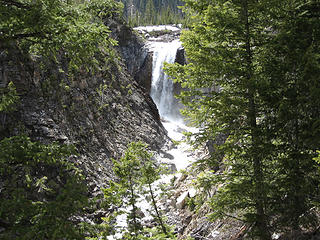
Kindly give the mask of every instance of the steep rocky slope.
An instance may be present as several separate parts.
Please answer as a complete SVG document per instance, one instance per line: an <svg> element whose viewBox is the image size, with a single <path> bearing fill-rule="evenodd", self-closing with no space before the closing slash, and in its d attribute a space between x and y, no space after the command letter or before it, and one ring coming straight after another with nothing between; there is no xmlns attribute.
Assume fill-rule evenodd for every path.
<svg viewBox="0 0 320 240"><path fill-rule="evenodd" d="M84 172L87 178L90 192L94 195L98 194L100 188L112 174L111 167L111 158L119 157L129 142L140 140L149 144L152 149L157 150L162 146L166 138L166 133L161 123L156 107L151 99L133 78L130 72L137 71L143 63L138 61L128 70L122 59L114 59L104 66L100 66L101 70L93 74L89 74L81 71L71 77L67 77L64 58L58 59L58 63L47 63L46 71L41 67L37 58L28 56L22 53L20 49L14 45L5 47L0 44L0 87L4 87L11 81L15 84L20 98L18 109L14 113L0 116L3 121L0 127L0 134L1 138L23 133L31 136L33 140L39 140L45 143L56 141L75 144L80 156L75 157L76 163ZM133 33L127 29L124 35L115 29L125 29L125 26L113 23L114 36L119 42L119 50L126 44L133 46L141 44L136 36L129 35Z"/></svg>

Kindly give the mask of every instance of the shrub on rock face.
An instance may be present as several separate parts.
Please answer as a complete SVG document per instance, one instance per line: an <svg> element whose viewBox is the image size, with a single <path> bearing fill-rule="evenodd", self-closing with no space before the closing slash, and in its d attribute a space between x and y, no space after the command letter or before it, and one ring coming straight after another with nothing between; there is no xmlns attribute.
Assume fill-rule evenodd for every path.
<svg viewBox="0 0 320 240"><path fill-rule="evenodd" d="M0 234L0 239L84 239L83 235L80 231L76 224L72 221L72 217L82 212L87 203L87 191L81 175L79 171L73 164L66 160L69 155L74 154L74 148L71 146L55 144L46 145L36 142L32 142L27 136L17 136L4 139L0 142L0 209L0 226L2 230Z"/></svg>

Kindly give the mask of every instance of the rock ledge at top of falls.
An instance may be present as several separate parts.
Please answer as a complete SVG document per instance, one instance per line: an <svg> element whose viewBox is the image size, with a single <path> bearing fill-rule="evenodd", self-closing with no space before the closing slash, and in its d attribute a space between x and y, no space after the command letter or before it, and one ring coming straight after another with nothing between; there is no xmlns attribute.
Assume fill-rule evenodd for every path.
<svg viewBox="0 0 320 240"><path fill-rule="evenodd" d="M181 29L182 25L178 24L179 25L165 25L147 26L143 26L135 27L134 30L138 32L144 36L148 41L152 41L169 42L175 39L179 38L179 37L181 33Z"/></svg>

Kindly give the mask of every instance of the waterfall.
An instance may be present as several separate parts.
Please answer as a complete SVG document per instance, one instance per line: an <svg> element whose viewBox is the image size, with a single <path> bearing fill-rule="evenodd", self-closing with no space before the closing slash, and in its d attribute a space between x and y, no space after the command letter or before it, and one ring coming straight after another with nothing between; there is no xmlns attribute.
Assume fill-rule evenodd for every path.
<svg viewBox="0 0 320 240"><path fill-rule="evenodd" d="M160 116L164 119L174 121L178 121L182 119L179 112L179 108L178 103L174 96L173 82L163 71L164 62L174 63L176 56L177 51L181 44L180 40L175 40L171 42L152 42L153 54L152 81L151 90L150 94L153 100L157 106L159 111Z"/></svg>
<svg viewBox="0 0 320 240"><path fill-rule="evenodd" d="M175 63L176 54L179 47L181 47L181 43L178 39L171 42L151 42L150 48L153 50L152 80L150 95L157 106L160 116L164 120L162 123L168 132L169 137L177 141L181 141L185 139L185 137L182 132L197 132L198 129L186 126L181 115L179 110L182 106L174 96L174 86L173 82L163 71L164 62L171 63ZM188 150L190 146L186 143L181 143L179 146L168 151L172 158L168 160L165 155L164 159L158 158L161 162L175 165L177 170L185 169L189 164L195 160L195 157Z"/></svg>

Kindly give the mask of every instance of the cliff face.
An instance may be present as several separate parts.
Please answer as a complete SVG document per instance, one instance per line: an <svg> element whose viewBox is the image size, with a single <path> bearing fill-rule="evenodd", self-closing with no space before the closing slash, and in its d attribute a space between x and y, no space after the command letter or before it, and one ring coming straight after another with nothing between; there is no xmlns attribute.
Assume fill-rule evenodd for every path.
<svg viewBox="0 0 320 240"><path fill-rule="evenodd" d="M113 38L117 40L118 44L117 49L123 60L126 66L129 73L144 90L147 94L150 92L152 76L152 54L146 45L146 41L142 37L135 33L135 31L127 26L113 21L110 21L108 25L112 32Z"/></svg>
<svg viewBox="0 0 320 240"><path fill-rule="evenodd" d="M75 145L79 153L75 160L77 164L84 172L87 177L90 192L94 195L98 194L100 188L112 174L111 167L111 158L119 158L129 142L140 140L147 143L155 150L159 149L165 141L166 133L162 125L155 105L152 100L137 83L130 74L140 67L139 63L127 72L127 66L120 60L114 60L93 75L81 71L71 77L67 77L63 59L58 59L60 63L48 63L46 70L42 70L37 60L23 54L16 46L12 45L11 48L0 46L0 87L5 87L11 80L15 85L21 100L16 112L6 116L0 116L0 119L5 119L0 126L0 139L17 134L27 134L34 140L38 140L45 143L56 141L63 143L71 143ZM129 35L121 36L118 31L113 33L120 39ZM132 44L139 44L134 42L136 37L131 37Z"/></svg>

